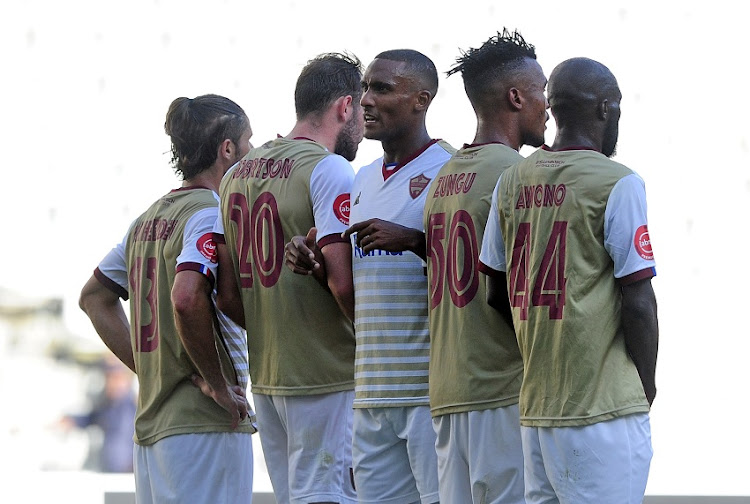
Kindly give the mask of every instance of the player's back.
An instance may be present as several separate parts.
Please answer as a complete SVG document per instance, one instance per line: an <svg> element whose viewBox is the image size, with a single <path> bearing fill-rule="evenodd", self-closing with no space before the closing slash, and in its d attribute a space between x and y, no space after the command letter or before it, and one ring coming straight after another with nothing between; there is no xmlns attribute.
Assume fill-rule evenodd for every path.
<svg viewBox="0 0 750 504"><path fill-rule="evenodd" d="M523 368L513 328L496 310L487 304L486 276L479 273L479 255L494 188L501 172L522 159L516 150L501 144L468 145L461 149L440 170L429 188L424 213L428 260L430 340L430 402L433 415L462 412L506 406L517 402Z"/></svg>
<svg viewBox="0 0 750 504"><path fill-rule="evenodd" d="M235 264L241 289L248 333L251 377L254 392L278 395L308 395L353 389L354 339L352 325L341 311L332 295L311 278L294 274L284 266L284 244L296 235L305 235L311 227L317 226L319 245L341 240L340 234L348 225L348 193L353 175L351 165L339 156L332 154L319 144L305 139L292 140L280 138L253 149L225 176L221 186L223 222L226 242Z"/></svg>
<svg viewBox="0 0 750 504"><path fill-rule="evenodd" d="M231 430L230 422L224 410L192 384L189 378L196 370L182 343L175 324L171 293L175 278L178 259L183 250L185 228L191 217L201 210L216 207L218 203L214 191L202 188L183 188L171 192L158 200L133 223L129 232L125 250L131 300L131 335L140 391L135 425L137 442L148 445L168 435L192 432L202 429L212 431ZM235 372L224 346L218 344L223 369L229 377Z"/></svg>
<svg viewBox="0 0 750 504"><path fill-rule="evenodd" d="M605 212L610 195L616 183L634 172L592 150L550 151L541 149L502 174L498 195L500 226L503 233L508 269L509 293L519 345L527 371L522 390L521 411L523 424L541 426L584 425L634 412L647 411L648 407L638 375L626 352L620 325L620 293L615 280L613 261L605 247Z"/></svg>

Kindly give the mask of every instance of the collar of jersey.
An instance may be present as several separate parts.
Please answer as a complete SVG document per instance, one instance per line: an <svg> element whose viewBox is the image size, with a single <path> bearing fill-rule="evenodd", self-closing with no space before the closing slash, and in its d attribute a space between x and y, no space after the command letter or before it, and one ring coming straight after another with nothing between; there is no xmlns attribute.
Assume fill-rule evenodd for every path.
<svg viewBox="0 0 750 504"><path fill-rule="evenodd" d="M419 149L402 160L398 163L390 163L386 164L383 160L382 172L384 182L401 168L418 157L431 146L439 141L441 139L432 139Z"/></svg>

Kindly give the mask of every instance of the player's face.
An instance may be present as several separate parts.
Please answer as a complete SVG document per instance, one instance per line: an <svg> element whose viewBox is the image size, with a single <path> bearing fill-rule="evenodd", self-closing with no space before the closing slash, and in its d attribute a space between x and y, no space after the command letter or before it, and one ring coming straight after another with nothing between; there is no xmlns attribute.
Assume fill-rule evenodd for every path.
<svg viewBox="0 0 750 504"><path fill-rule="evenodd" d="M411 129L415 118L414 109L420 89L418 80L406 71L407 63L381 59L375 59L366 69L362 82L363 92L361 103L364 110L364 134L365 138L383 141L402 137L405 131Z"/></svg>
<svg viewBox="0 0 750 504"><path fill-rule="evenodd" d="M547 82L541 67L536 60L528 59L525 83L523 92L526 99L526 104L524 116L522 123L523 128L521 141L522 145L529 145L535 147L541 146L545 140L544 135L546 128L546 123L549 117L548 111L549 105L545 93Z"/></svg>
<svg viewBox="0 0 750 504"><path fill-rule="evenodd" d="M340 155L349 161L353 161L355 159L358 147L363 138L364 128L364 115L361 106L357 103L352 103L353 110L352 114L338 135L336 141L334 152Z"/></svg>

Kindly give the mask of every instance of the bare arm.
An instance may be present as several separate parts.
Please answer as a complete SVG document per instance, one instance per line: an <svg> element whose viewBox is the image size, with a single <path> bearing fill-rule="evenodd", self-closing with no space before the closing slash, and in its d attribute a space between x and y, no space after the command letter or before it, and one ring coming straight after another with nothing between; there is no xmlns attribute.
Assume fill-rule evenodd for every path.
<svg viewBox="0 0 750 504"><path fill-rule="evenodd" d="M648 402L652 404L656 395L655 374L658 349L658 327L656 298L649 278L622 287L622 310L621 315L626 347L639 373Z"/></svg>
<svg viewBox="0 0 750 504"><path fill-rule="evenodd" d="M321 249L323 260L323 267L328 288L333 295L342 311L350 321L354 321L354 292L352 274L352 252L350 242L334 242L326 245Z"/></svg>
<svg viewBox="0 0 750 504"><path fill-rule="evenodd" d="M118 295L103 285L93 274L82 289L79 300L79 306L84 311L91 321L94 328L108 348L128 367L135 373L135 366L130 335L130 326Z"/></svg>
<svg viewBox="0 0 750 504"><path fill-rule="evenodd" d="M375 250L383 250L389 252L398 252L409 251L419 256L422 260L426 260L426 243L425 232L380 219L370 219L350 226L341 236L348 238L352 233L357 233L357 245L366 253Z"/></svg>
<svg viewBox="0 0 750 504"><path fill-rule="evenodd" d="M213 307L211 299L211 285L205 276L195 271L185 270L177 273L172 291L172 302L174 306L175 320L180 338L187 352L203 381L200 389L231 415L233 428L248 415L248 404L245 398L238 394L226 380L222 372L219 358L214 339L213 316Z"/></svg>
<svg viewBox="0 0 750 504"><path fill-rule="evenodd" d="M237 283L235 267L229 250L224 243L217 244L218 263L217 286L217 308L242 328L246 329L243 304L239 287Z"/></svg>
<svg viewBox="0 0 750 504"><path fill-rule="evenodd" d="M496 310L511 327L513 327L512 311L510 306L507 288L506 273L498 272L500 273L487 276L487 303Z"/></svg>

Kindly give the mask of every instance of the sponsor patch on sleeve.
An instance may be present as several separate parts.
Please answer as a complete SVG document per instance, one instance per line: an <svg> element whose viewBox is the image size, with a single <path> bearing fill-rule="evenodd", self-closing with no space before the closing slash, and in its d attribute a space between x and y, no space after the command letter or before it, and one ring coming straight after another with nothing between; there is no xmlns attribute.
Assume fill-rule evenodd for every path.
<svg viewBox="0 0 750 504"><path fill-rule="evenodd" d="M343 193L336 197L333 205L333 209L334 213L340 222L346 225L349 225L350 207L350 193Z"/></svg>
<svg viewBox="0 0 750 504"><path fill-rule="evenodd" d="M202 255L212 263L217 263L217 246L213 238L213 234L214 233L210 232L203 235L197 240L196 245L197 248Z"/></svg>
<svg viewBox="0 0 750 504"><path fill-rule="evenodd" d="M636 230L634 238L634 245L636 250L641 257L646 260L654 260L648 229L646 225L642 225Z"/></svg>

